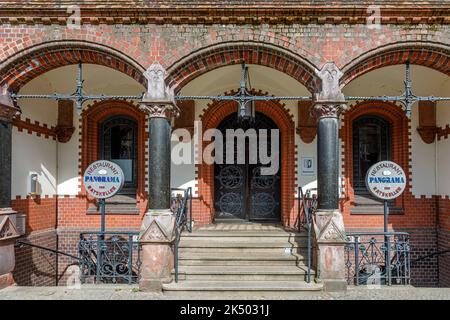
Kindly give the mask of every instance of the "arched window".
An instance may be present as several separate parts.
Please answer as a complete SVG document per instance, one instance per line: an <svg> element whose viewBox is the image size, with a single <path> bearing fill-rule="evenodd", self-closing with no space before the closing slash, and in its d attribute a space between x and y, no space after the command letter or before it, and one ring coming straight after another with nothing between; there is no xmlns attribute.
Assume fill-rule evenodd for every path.
<svg viewBox="0 0 450 320"><path fill-rule="evenodd" d="M106 119L101 125L99 155L100 159L103 159L111 161L119 165L123 170L125 178L125 182L120 194L136 194L137 184L138 186L137 157L137 122L132 118L125 116L114 116Z"/></svg>
<svg viewBox="0 0 450 320"><path fill-rule="evenodd" d="M373 115L365 115L358 118L353 121L353 185L355 194L367 193L365 185L365 177L368 169L377 162L384 160L391 160L391 125L387 120L381 117Z"/></svg>

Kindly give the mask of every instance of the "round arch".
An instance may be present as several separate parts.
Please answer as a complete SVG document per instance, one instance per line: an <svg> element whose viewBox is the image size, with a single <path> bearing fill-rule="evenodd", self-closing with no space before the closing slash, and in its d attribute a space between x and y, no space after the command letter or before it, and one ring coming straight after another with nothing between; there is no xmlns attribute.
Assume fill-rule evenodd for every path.
<svg viewBox="0 0 450 320"><path fill-rule="evenodd" d="M248 64L255 64L269 67L282 72L290 76L302 84L311 92L315 92L320 82L315 73L316 67L308 60L286 49L268 43L246 41L248 42L226 42L203 48L192 53L179 60L168 67L168 74L167 83L178 91L185 85L202 74L221 67L230 65L239 64L244 61Z"/></svg>
<svg viewBox="0 0 450 320"><path fill-rule="evenodd" d="M431 44L428 42L406 42L404 43L397 43L381 47L367 52L346 64L341 70L344 74L340 82L342 88L355 79L366 73L382 67L406 63L408 61L412 64L425 66L450 76L450 50L449 46L440 44Z"/></svg>
<svg viewBox="0 0 450 320"><path fill-rule="evenodd" d="M137 170L139 173L137 183L137 192L138 200L142 201L147 198L145 188L146 184L145 175L145 143L148 139L148 133L146 125L146 114L139 110L138 106L131 102L119 100L107 100L105 101L95 102L84 109L81 114L80 137L80 172L80 176L91 162L98 160L99 154L99 134L101 123L105 120L113 116L122 115L132 119L137 123ZM83 194L85 194L84 188L81 188Z"/></svg>
<svg viewBox="0 0 450 320"><path fill-rule="evenodd" d="M79 62L101 65L108 67L123 73L145 86L146 86L146 80L143 73L146 69L133 59L117 50L104 45L83 41L52 41L39 44L21 51L11 56L0 64L0 85L8 85L11 91L17 92L22 87L31 80L44 73L60 67L75 64Z"/></svg>
<svg viewBox="0 0 450 320"><path fill-rule="evenodd" d="M279 101L258 101L256 104L256 111L264 114L273 120L280 130L281 150L280 168L281 172L281 221L284 226L289 226L293 219L295 202L294 198L295 194L295 163L296 159L295 146L295 129L293 117L285 107ZM211 223L214 216L214 165L203 163L202 159L198 159L197 171L198 193L198 197L200 201L200 212L209 212L210 216L205 219L200 219L207 223ZM237 110L235 102L230 101L219 102L211 103L200 117L202 124L202 132L213 128L217 128L222 121ZM209 141L203 141L202 150L209 144Z"/></svg>
<svg viewBox="0 0 450 320"><path fill-rule="evenodd" d="M367 101L354 104L343 114L343 125L340 130L340 137L344 143L344 166L343 175L345 178L345 191L347 200L354 201L354 192L353 188L354 184L353 169L353 125L354 121L365 116L375 116L383 119L388 122L391 128L391 132L390 136L391 142L391 160L399 164L405 171L408 178L411 174L408 166L409 158L409 121L402 107L391 102L386 102ZM396 200L400 207L406 196L403 195Z"/></svg>

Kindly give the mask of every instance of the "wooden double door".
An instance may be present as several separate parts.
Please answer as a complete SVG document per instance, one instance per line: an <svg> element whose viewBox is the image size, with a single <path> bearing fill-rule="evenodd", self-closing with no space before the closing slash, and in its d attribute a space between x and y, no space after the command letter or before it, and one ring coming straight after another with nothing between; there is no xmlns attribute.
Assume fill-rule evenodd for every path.
<svg viewBox="0 0 450 320"><path fill-rule="evenodd" d="M233 114L222 121L218 128L222 132L223 140L223 164L215 164L214 171L215 178L214 189L214 203L216 220L238 219L256 221L280 221L281 203L280 187L281 183L280 169L281 167L279 150L281 146L279 133L277 141L278 148L272 144L272 129L279 130L273 120L261 113L256 113L253 122L244 124L239 121L237 115ZM249 145L255 142L247 138L245 142L245 163L237 163L237 138L234 144L234 149L227 152L234 152L234 163L226 163L226 129L244 129L255 129L258 143L256 147ZM261 175L261 168L270 166L262 164L259 154L260 143L267 143L267 151L268 155L276 157L279 165L275 174L269 175ZM257 160L249 161L253 156L249 153L257 151ZM262 135L258 129L266 129L267 135Z"/></svg>

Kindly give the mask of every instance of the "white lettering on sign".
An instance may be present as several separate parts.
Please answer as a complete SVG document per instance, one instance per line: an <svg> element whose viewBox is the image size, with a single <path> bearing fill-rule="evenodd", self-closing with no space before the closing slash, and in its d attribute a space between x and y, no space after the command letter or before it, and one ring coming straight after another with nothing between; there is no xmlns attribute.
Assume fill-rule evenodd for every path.
<svg viewBox="0 0 450 320"><path fill-rule="evenodd" d="M402 168L397 164L391 161L382 161L375 164L367 170L366 181L366 186L370 193L376 197L384 200L388 200L396 198L402 194L406 187L406 176Z"/></svg>
<svg viewBox="0 0 450 320"><path fill-rule="evenodd" d="M111 197L117 193L122 187L124 182L124 175L122 169L116 164L112 162L104 160L100 160L93 163L87 168L84 174L83 180L85 189L86 189L87 193L96 198L102 199Z"/></svg>

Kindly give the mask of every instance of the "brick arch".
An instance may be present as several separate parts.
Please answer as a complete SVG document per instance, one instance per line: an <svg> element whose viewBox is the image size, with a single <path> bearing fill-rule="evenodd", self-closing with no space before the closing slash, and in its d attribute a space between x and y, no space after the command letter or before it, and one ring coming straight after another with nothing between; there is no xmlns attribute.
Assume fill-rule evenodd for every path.
<svg viewBox="0 0 450 320"><path fill-rule="evenodd" d="M407 176L407 185L405 193L396 200L396 204L401 207L406 203L405 194L407 194L410 187L409 178L411 174L409 166L409 121L402 107L390 102L378 102L373 101L369 102L361 102L351 106L349 110L344 113L342 118L343 124L339 133L344 146L343 154L344 158L343 173L345 189L345 200L343 204L345 216L349 216L350 207L354 202L353 179L353 121L362 116L371 115L378 116L388 121L391 126L391 160L399 164L404 170Z"/></svg>
<svg viewBox="0 0 450 320"><path fill-rule="evenodd" d="M430 43L418 43L407 43L395 44L369 51L345 65L342 69L344 74L340 81L342 88L355 79L364 74L382 67L401 64L405 64L408 60L412 64L428 67L450 76L450 47L442 45L430 45Z"/></svg>
<svg viewBox="0 0 450 320"><path fill-rule="evenodd" d="M306 59L286 49L270 44L258 42L249 42L226 42L204 48L198 51L192 53L179 60L168 67L169 75L167 81L170 86L179 90L185 85L197 77L203 74L218 68L230 65L239 64L244 60L248 64L253 64L260 65L272 68L282 72L290 76L302 84L311 92L315 92L320 80L315 75L316 67Z"/></svg>
<svg viewBox="0 0 450 320"><path fill-rule="evenodd" d="M294 199L296 184L295 180L296 170L295 127L293 117L285 107L279 101L258 101L256 104L256 111L264 114L272 119L276 124L280 131L281 147L281 157L280 161L281 177L281 221L284 226L289 226L295 213L294 207L295 203ZM194 219L203 223L207 224L212 222L214 217L214 165L210 165L203 163L200 158L197 167L197 176L198 196L200 203L199 213L203 215ZM230 101L221 102L211 103L200 117L202 124L202 132L212 128L217 128L222 120L233 113L237 112L236 102ZM211 141L203 141L202 151Z"/></svg>
<svg viewBox="0 0 450 320"><path fill-rule="evenodd" d="M81 114L81 121L80 154L81 158L79 162L81 165L79 174L81 175L91 162L98 160L99 148L98 136L101 122L113 115L122 115L127 116L135 120L138 126L138 173L138 179L137 198L138 202L142 202L147 199L145 188L146 167L145 166L145 143L148 139L146 115L139 110L138 106L131 102L116 100L106 100L108 101L95 102L85 108ZM81 189L84 195L85 193L84 188Z"/></svg>
<svg viewBox="0 0 450 320"><path fill-rule="evenodd" d="M57 68L78 63L78 62L94 64L105 66L126 74L146 87L146 80L143 75L144 69L141 65L131 58L113 48L98 44L84 41L53 41L51 42L43 43L19 52L0 64L0 84L7 84L11 90L16 92L28 82L44 73Z"/></svg>

